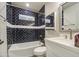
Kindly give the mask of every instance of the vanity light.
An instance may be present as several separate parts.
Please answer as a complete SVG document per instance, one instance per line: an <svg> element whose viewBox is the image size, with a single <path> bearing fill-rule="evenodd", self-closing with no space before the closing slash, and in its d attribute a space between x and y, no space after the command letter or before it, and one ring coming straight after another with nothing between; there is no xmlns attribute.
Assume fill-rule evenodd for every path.
<svg viewBox="0 0 79 59"><path fill-rule="evenodd" d="M28 3L26 3L26 6L29 7L31 5Z"/></svg>

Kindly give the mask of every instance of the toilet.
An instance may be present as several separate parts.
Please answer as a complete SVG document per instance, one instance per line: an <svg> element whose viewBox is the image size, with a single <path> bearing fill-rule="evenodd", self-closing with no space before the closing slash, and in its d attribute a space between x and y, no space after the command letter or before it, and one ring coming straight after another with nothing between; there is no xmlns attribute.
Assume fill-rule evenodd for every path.
<svg viewBox="0 0 79 59"><path fill-rule="evenodd" d="M39 57L46 57L46 50L47 50L45 46L41 46L34 49L34 56Z"/></svg>

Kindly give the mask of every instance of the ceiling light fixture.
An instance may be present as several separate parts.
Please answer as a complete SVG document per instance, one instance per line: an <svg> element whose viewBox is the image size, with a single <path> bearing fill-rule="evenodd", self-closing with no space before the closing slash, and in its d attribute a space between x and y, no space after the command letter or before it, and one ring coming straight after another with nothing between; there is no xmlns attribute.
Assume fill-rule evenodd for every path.
<svg viewBox="0 0 79 59"><path fill-rule="evenodd" d="M26 3L26 6L29 7L31 5L28 3Z"/></svg>

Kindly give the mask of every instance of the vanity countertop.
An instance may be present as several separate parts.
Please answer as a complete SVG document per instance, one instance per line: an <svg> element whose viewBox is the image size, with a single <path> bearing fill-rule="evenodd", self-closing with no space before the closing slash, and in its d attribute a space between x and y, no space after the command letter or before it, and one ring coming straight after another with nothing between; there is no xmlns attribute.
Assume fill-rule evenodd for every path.
<svg viewBox="0 0 79 59"><path fill-rule="evenodd" d="M74 39L70 40L72 39L66 39L63 37L57 37L53 38L46 38L44 39L48 42L49 41L56 44L63 46L66 48L73 50L77 52L79 52L79 48L74 46Z"/></svg>

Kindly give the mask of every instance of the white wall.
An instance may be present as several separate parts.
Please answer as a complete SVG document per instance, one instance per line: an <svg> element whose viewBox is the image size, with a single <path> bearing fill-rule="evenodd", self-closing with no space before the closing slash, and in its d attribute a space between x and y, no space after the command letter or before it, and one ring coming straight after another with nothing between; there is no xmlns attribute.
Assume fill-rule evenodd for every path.
<svg viewBox="0 0 79 59"><path fill-rule="evenodd" d="M57 32L51 29L52 30L46 30L45 33L45 38L47 38L58 37L59 35Z"/></svg>
<svg viewBox="0 0 79 59"><path fill-rule="evenodd" d="M59 7L59 3L57 2L49 2L45 4L45 14L46 16L52 13Z"/></svg>
<svg viewBox="0 0 79 59"><path fill-rule="evenodd" d="M58 36L59 32L58 34L59 30L59 13L58 9L60 4L57 2L49 2L45 4L45 16L47 16L54 12L55 13L54 16L55 20L54 18L55 30L56 31L52 31L51 29L51 34L49 30L47 31L48 33L46 35L46 37L54 37Z"/></svg>
<svg viewBox="0 0 79 59"><path fill-rule="evenodd" d="M0 46L0 56L5 56L6 58L7 54L7 37L6 33L7 35L6 30L6 23L2 20L4 20L1 16L0 19L0 39L5 42L1 45ZM0 15L1 15L6 18L6 3L4 2L0 2Z"/></svg>

